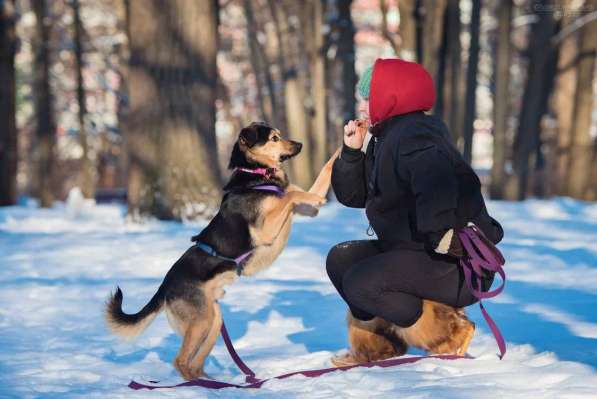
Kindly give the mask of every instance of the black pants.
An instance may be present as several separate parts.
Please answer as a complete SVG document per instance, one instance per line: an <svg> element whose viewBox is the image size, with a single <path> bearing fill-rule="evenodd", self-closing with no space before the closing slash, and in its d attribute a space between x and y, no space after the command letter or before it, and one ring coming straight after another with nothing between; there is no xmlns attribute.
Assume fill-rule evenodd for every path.
<svg viewBox="0 0 597 399"><path fill-rule="evenodd" d="M344 242L333 247L329 252L326 263L327 272L333 284L350 309L355 318L366 321L378 316L402 327L412 326L422 314L422 299L427 299L457 307L463 307L478 302L466 286L463 273L456 259L447 256L420 251L405 249L382 250L379 241L374 240ZM487 291L493 280L493 275L488 279L482 281L482 289Z"/></svg>

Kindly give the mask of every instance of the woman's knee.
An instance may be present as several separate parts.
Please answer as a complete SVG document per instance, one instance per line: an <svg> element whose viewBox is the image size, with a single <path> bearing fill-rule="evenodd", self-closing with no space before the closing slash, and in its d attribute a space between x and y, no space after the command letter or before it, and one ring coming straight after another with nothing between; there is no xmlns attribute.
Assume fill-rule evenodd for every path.
<svg viewBox="0 0 597 399"><path fill-rule="evenodd" d="M361 309L367 313L381 317L401 327L408 327L414 324L420 317L422 313L422 300L414 295L404 292L385 289L387 276L373 274L366 268L351 268L344 276L342 282L343 291L347 301L352 306Z"/></svg>
<svg viewBox="0 0 597 399"><path fill-rule="evenodd" d="M333 283L341 283L343 275L345 274L346 270L350 267L352 262L348 258L348 242L343 242L332 247L328 253L326 260L326 270L328 275L330 279Z"/></svg>
<svg viewBox="0 0 597 399"><path fill-rule="evenodd" d="M375 301L381 289L373 279L368 279L368 271L364 268L353 267L344 274L342 280L342 285L344 293L349 303L362 307L370 308Z"/></svg>

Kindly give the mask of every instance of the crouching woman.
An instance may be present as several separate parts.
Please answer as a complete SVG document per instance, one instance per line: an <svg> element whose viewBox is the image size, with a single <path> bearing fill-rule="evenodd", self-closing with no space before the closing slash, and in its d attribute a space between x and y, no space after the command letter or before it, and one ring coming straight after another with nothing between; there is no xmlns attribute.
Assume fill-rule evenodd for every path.
<svg viewBox="0 0 597 399"><path fill-rule="evenodd" d="M478 301L465 284L463 273L458 264L463 250L456 231L472 222L495 244L503 238L503 231L499 223L488 215L478 177L450 141L449 131L441 120L423 112L432 108L435 98L433 81L427 71L418 64L395 59L380 59L363 74L359 84L361 120L349 122L344 129L344 142L341 154L333 165L332 186L339 201L345 206L366 209L366 216L378 239L351 241L338 244L329 251L326 265L329 278L349 308L349 338L352 349L345 355L331 360L339 366L381 359L405 353L408 343L435 353L464 353L474 333L474 324L468 320L461 309ZM480 289L487 292L493 281L493 272L483 276ZM372 136L364 153L361 149L368 129Z"/></svg>

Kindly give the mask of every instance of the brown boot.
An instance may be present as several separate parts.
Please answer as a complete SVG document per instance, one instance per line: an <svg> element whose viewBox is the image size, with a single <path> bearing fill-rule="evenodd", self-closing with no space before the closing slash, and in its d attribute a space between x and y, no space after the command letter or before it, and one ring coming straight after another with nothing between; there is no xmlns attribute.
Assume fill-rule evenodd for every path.
<svg viewBox="0 0 597 399"><path fill-rule="evenodd" d="M402 355L406 352L407 346L404 341L394 334L392 332L391 324L384 320L377 317L369 321L362 321L354 318L349 310L347 317L349 341L351 348L347 354L333 357L331 360L336 367L340 367L380 360Z"/></svg>
<svg viewBox="0 0 597 399"><path fill-rule="evenodd" d="M475 324L467 318L463 308L456 308L433 301L423 300L423 311L422 315L416 323L410 327L406 328L394 326L393 331L399 336L408 344L424 350L431 354L455 354L463 356L466 352L475 332Z"/></svg>

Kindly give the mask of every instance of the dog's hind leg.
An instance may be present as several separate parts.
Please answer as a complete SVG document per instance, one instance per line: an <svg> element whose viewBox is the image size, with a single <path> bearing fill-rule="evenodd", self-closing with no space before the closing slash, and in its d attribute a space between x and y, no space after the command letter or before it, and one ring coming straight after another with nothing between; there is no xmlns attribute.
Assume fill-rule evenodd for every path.
<svg viewBox="0 0 597 399"><path fill-rule="evenodd" d="M219 335L222 324L222 319L220 307L218 303L214 301L213 304L213 312L210 312L211 316L209 321L210 327L207 336L203 342L190 364L189 369L194 377L197 378L205 374L203 369L206 358L212 350Z"/></svg>
<svg viewBox="0 0 597 399"><path fill-rule="evenodd" d="M191 372L190 365L193 358L198 351L208 335L210 325L208 324L208 320L194 320L189 322L184 333L183 343L174 361L174 365L185 380L189 381L195 378L193 373Z"/></svg>
<svg viewBox="0 0 597 399"><path fill-rule="evenodd" d="M210 323L211 325L207 336L194 358L190 364L189 370L194 379L205 375L204 370L203 371L205 360L213 348L219 335L222 324L222 319L220 305L214 301L213 304L213 316Z"/></svg>

